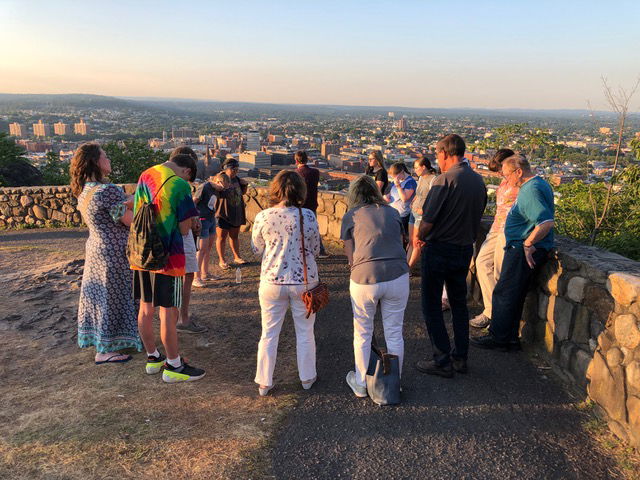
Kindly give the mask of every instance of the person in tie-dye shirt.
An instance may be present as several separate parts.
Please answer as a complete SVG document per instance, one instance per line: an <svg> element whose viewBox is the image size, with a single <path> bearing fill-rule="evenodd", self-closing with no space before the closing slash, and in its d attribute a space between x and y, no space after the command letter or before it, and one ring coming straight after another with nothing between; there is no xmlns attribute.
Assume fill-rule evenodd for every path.
<svg viewBox="0 0 640 480"><path fill-rule="evenodd" d="M496 192L496 212L492 226L483 243L476 258L476 271L483 298L484 310L479 314L470 320L470 325L476 328L484 328L490 323L492 314L492 299L493 291L500 276L504 255L504 249L506 244L504 230L507 215L518 195L519 187L510 186L504 178ZM496 172L501 172L502 160L514 155L513 151L507 148L498 150L489 163L489 170Z"/></svg>
<svg viewBox="0 0 640 480"><path fill-rule="evenodd" d="M134 215L144 203L153 202L156 214L156 227L166 251L169 253L166 265L161 270L147 271L134 267L134 297L141 300L138 321L140 336L147 352L146 373L151 374L159 373L164 366L163 380L168 383L198 380L204 376L204 370L192 367L184 362L179 356L176 325L182 301L182 286L185 273L185 256L182 236L199 225L199 212L192 199L190 185L186 182L195 180L197 168L195 160L190 155L177 155L167 162L152 167L143 172L139 178L134 201ZM166 357L157 350L153 325L155 307L159 307L161 337L166 353Z"/></svg>

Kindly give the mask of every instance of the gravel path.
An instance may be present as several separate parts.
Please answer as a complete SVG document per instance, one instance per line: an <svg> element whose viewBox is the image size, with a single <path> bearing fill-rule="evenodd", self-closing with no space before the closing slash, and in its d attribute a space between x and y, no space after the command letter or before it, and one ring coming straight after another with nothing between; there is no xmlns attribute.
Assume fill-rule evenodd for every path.
<svg viewBox="0 0 640 480"><path fill-rule="evenodd" d="M274 472L279 479L325 478L386 479L424 478L435 479L591 479L621 478L613 460L601 451L582 426L588 417L572 406L577 400L546 376L547 370L535 367L524 353L502 353L471 349L469 361L470 373L445 379L420 374L412 365L430 351L420 310L419 278L411 278L412 291L405 319L405 361L403 379L403 404L395 407L378 407L369 400L356 398L344 381L347 371L353 369L351 309L348 294L348 276L344 256L322 261L321 277L331 284L332 300L330 306L320 314L316 324L319 381L294 410L278 435L273 455ZM381 322L377 319L376 330L381 336Z"/></svg>

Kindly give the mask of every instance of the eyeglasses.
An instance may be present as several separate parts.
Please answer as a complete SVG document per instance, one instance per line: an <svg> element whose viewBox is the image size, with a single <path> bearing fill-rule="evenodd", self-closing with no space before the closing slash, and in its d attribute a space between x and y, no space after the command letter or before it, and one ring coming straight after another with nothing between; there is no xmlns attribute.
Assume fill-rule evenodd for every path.
<svg viewBox="0 0 640 480"><path fill-rule="evenodd" d="M510 177L510 176L518 170L522 170L518 168L517 168L506 174L503 171L502 176L506 179Z"/></svg>

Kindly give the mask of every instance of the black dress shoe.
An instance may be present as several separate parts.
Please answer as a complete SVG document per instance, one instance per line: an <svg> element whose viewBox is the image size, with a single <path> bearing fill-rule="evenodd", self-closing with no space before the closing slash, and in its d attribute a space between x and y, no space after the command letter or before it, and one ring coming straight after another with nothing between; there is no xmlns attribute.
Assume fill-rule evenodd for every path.
<svg viewBox="0 0 640 480"><path fill-rule="evenodd" d="M459 373L464 374L468 372L467 362L466 359L458 358L453 358L452 361L453 368L455 372Z"/></svg>
<svg viewBox="0 0 640 480"><path fill-rule="evenodd" d="M483 336L470 338L470 343L474 346L479 348L496 350L505 352L509 350L509 344L507 343L497 342L491 334Z"/></svg>
<svg viewBox="0 0 640 480"><path fill-rule="evenodd" d="M450 363L444 366L440 366L433 360L421 360L416 362L415 366L417 370L423 373L434 375L446 378L451 378L454 374L452 365Z"/></svg>

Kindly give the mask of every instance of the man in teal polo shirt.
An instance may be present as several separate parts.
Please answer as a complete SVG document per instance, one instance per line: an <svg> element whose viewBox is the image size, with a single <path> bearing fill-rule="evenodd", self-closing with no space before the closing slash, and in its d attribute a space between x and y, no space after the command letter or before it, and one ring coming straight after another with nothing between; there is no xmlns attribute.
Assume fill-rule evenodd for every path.
<svg viewBox="0 0 640 480"><path fill-rule="evenodd" d="M488 335L470 339L473 345L482 348L506 350L519 348L518 331L528 287L535 271L547 258L549 250L553 247L554 207L553 191L549 184L539 176L534 175L528 162L523 156L515 155L504 160L502 166L502 174L513 187L521 187L518 196L506 219L505 229L506 245L501 276L493 292L492 317Z"/></svg>

